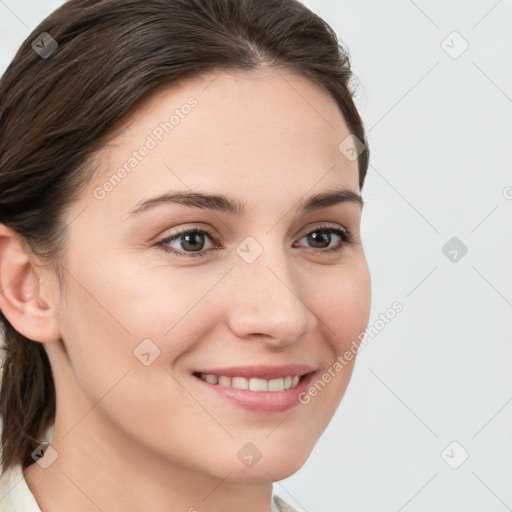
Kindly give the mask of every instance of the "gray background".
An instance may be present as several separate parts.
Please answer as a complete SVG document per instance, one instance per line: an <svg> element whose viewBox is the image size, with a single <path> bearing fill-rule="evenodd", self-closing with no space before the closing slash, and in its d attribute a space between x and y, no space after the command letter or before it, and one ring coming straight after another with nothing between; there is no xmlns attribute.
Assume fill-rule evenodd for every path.
<svg viewBox="0 0 512 512"><path fill-rule="evenodd" d="M349 388L337 412L304 467L294 475L273 485L276 492L301 511L402 512L441 510L472 512L512 510L512 271L512 167L512 1L308 0L303 2L325 19L349 48L353 67L361 83L355 99L367 127L371 152L370 168L364 188L363 239L372 276L373 292L370 326L397 300L405 308L361 349ZM4 70L22 41L61 1L0 0L0 73ZM455 245L441 250L455 236Z"/></svg>

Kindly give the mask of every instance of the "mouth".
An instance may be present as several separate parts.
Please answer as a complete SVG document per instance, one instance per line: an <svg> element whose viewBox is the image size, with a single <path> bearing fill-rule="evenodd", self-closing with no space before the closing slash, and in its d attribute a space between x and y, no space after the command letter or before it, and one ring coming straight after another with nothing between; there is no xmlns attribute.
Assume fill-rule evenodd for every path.
<svg viewBox="0 0 512 512"><path fill-rule="evenodd" d="M231 377L227 376L194 372L193 375L213 385L218 385L224 387L230 387L236 389L249 390L257 392L265 392L263 391L277 392L295 388L305 375L297 376L297 375L267 380L268 379L252 378L248 379L241 376Z"/></svg>
<svg viewBox="0 0 512 512"><path fill-rule="evenodd" d="M312 367L305 365L287 365L279 367L243 367L198 371L192 372L192 376L197 383L212 396L226 400L251 411L270 412L280 412L300 404L299 396L306 391L316 371Z"/></svg>

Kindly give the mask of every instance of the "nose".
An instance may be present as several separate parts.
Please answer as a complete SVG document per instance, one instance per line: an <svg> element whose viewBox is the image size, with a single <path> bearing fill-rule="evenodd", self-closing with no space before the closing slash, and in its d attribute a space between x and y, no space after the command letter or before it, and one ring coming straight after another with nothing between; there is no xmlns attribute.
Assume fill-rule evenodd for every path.
<svg viewBox="0 0 512 512"><path fill-rule="evenodd" d="M285 260L285 256L277 250L272 252L265 250L252 264L240 259L236 260L235 267L230 273L231 285L227 313L229 325L233 333L241 338L251 339L277 347L281 347L293 343L306 333L316 327L317 321L314 313L306 303L301 290L304 282Z"/></svg>

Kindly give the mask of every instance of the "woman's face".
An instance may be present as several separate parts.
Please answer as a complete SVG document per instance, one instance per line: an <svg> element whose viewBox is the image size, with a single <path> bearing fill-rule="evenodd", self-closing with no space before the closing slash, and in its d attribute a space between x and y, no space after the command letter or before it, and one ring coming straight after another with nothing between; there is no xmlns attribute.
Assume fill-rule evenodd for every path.
<svg viewBox="0 0 512 512"><path fill-rule="evenodd" d="M334 371L335 364L367 326L370 309L370 277L360 237L361 206L355 200L315 202L306 209L302 208L313 196L342 189L359 194L357 161L338 148L350 133L333 99L308 80L287 72L267 69L249 73L212 73L160 92L147 100L123 131L97 155L101 170L81 199L66 212L70 238L65 263L67 287L58 301L58 320L63 342L47 344L57 385L57 422L62 421L66 442L79 443L91 436L109 443L109 450L138 453L218 477L241 481L266 481L285 478L301 467L333 415L347 387L355 359ZM313 372L305 383L284 391L235 390L234 386L289 386L293 376ZM245 377L212 384L200 379L194 372L214 373L224 368L223 376ZM306 392L327 373L315 397ZM186 196L192 193L223 196L215 200ZM183 194L180 200L153 200L168 194ZM351 233L352 241L346 243L343 231ZM181 229L196 231L178 237ZM268 379L249 381L251 375ZM271 373L256 373L262 367Z"/></svg>

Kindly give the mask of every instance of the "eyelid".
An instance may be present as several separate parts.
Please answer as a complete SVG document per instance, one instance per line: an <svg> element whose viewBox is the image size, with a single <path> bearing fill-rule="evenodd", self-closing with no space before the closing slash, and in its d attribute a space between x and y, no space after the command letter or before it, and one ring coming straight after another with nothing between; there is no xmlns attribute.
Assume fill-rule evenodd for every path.
<svg viewBox="0 0 512 512"><path fill-rule="evenodd" d="M215 248L219 248L216 243L218 236L216 230L208 226L191 224L186 227L179 229L167 236L162 237L154 245L161 248L164 252L173 254L179 257L192 258L204 256L212 250L209 249L196 252L178 251L172 248L168 248L167 244L191 232L202 232L208 235L214 245ZM341 225L329 222L315 226L311 226L304 229L293 246L303 238L316 231L333 231L341 240L337 246L323 249L310 248L314 253L323 254L335 253L341 251L348 245L352 244L356 238L348 229Z"/></svg>
<svg viewBox="0 0 512 512"><path fill-rule="evenodd" d="M299 239L300 239L314 231L328 229L339 230L344 231L347 235L351 234L349 230L342 225L328 222L324 222L320 221L320 224L314 223L312 227L310 226L304 229L302 234Z"/></svg>
<svg viewBox="0 0 512 512"><path fill-rule="evenodd" d="M207 225L198 224L194 223L191 223L182 228L178 228L173 232L168 235L160 237L160 240L167 240L178 236L181 234L191 231L203 231L207 233L213 237L219 237L218 232L213 228Z"/></svg>
<svg viewBox="0 0 512 512"><path fill-rule="evenodd" d="M358 239L350 230L341 225L327 222L323 224L306 229L301 237L299 237L298 241L312 233L318 231L327 231L334 232L341 240L337 246L321 249L310 248L312 252L322 255L323 254L331 254L339 252L347 246L354 244Z"/></svg>
<svg viewBox="0 0 512 512"><path fill-rule="evenodd" d="M204 225L192 223L186 227L161 238L160 241L167 240L178 236L184 233L195 230L200 231L204 231L213 237L211 238L220 237L217 230ZM300 239L315 230L328 229L339 229L343 231L348 235L353 236L347 228L339 224L319 221L311 226L303 229L299 238ZM320 225L317 224L320 222Z"/></svg>

